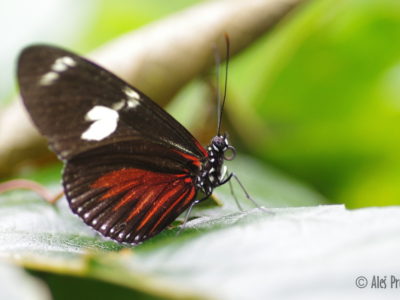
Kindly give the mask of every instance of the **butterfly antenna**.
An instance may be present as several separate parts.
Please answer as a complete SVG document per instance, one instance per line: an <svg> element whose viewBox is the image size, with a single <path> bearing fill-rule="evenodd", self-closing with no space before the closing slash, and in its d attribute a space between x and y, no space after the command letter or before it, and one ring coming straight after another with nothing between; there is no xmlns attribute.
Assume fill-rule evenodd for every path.
<svg viewBox="0 0 400 300"><path fill-rule="evenodd" d="M215 66L216 88L217 106L217 132L219 132L220 116L221 116L220 112L221 104L221 100L220 87L219 89L220 83L220 65L221 61L219 52L216 44L214 44L214 48Z"/></svg>
<svg viewBox="0 0 400 300"><path fill-rule="evenodd" d="M225 75L224 90L222 103L220 106L218 102L218 106L219 108L218 123L217 131L218 137L220 134L220 130L221 126L223 109L225 104L227 92L228 73L230 56L230 42L229 37L227 33L225 33L224 38L225 36L226 48L226 58L225 71ZM220 98L219 95L218 98Z"/></svg>

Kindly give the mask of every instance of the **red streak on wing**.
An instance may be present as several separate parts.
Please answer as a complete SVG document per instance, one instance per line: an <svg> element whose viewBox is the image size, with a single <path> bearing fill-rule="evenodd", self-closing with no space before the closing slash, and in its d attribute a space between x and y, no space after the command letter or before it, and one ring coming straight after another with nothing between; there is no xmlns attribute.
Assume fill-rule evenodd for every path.
<svg viewBox="0 0 400 300"><path fill-rule="evenodd" d="M165 204L169 199L183 190L186 187L180 180L176 185L163 194L158 198L158 201L153 203L153 207L151 209L146 215L146 216L141 222L137 228L137 230L141 229L154 215L158 211L163 210L163 205L165 210ZM184 182L187 182L187 179L191 182L190 178L189 178L185 179Z"/></svg>
<svg viewBox="0 0 400 300"><path fill-rule="evenodd" d="M156 230L158 225L162 222L171 211L173 209L178 205L187 194L188 193L183 193L179 198L175 200L175 201L160 217L156 224L154 225L150 231L150 234ZM192 200L196 193L194 186L193 185L189 192L189 194L186 198L181 205L181 207L185 206Z"/></svg>
<svg viewBox="0 0 400 300"><path fill-rule="evenodd" d="M138 185L138 182L134 181L130 182L124 183L120 183L120 185L116 185L108 190L108 192L104 194L101 198L101 200L103 200L114 196L124 192L128 190L130 190L137 185ZM98 187L93 185L92 185L92 187ZM133 190L136 192L139 190Z"/></svg>
<svg viewBox="0 0 400 300"><path fill-rule="evenodd" d="M179 151L176 151L178 154L191 161L192 161L192 163L198 167L200 167L201 163L199 159L195 156Z"/></svg>
<svg viewBox="0 0 400 300"><path fill-rule="evenodd" d="M203 156L207 156L208 154L205 148L196 140L195 143L198 149L200 149L203 154L205 155Z"/></svg>
<svg viewBox="0 0 400 300"><path fill-rule="evenodd" d="M182 174L167 174L157 173L139 169L132 168L128 169L123 169L107 173L94 182L91 186L93 188L108 188L109 190L103 195L101 199L104 199L112 197L132 189L139 186L157 183L158 184L166 183L171 181L171 176L175 177L172 180L176 177L181 177L186 175Z"/></svg>
<svg viewBox="0 0 400 300"><path fill-rule="evenodd" d="M199 167L201 166L201 162L198 157L184 152L177 150L173 150L178 154L192 162L195 166ZM196 140L195 139L195 144L205 157L209 155L208 154L205 148Z"/></svg>
<svg viewBox="0 0 400 300"><path fill-rule="evenodd" d="M116 205L113 209L115 211L117 210L126 204L135 199L140 199L141 196L146 192L147 188L147 186L143 185L142 186L138 186L137 188L129 190Z"/></svg>
<svg viewBox="0 0 400 300"><path fill-rule="evenodd" d="M170 199L188 186L193 180L185 174L174 174L158 173L140 169L130 168L110 172L102 176L91 185L92 188L106 188L107 190L100 199L103 200L112 197L120 196L113 208L114 212L132 201L137 201L133 208L126 221L128 221L141 213L146 206L153 205L150 211L141 222L139 227L143 226L159 209L163 210L163 205ZM173 203L173 207L182 199L183 195ZM193 184L191 193L195 191ZM172 210L169 207L167 211ZM164 217L165 213L161 216Z"/></svg>
<svg viewBox="0 0 400 300"><path fill-rule="evenodd" d="M130 182L138 180L142 176L144 172L149 172L144 170L136 169L132 169L123 169L115 171L110 172L106 174L99 178L96 182L92 184L92 187L96 188L101 187L111 187L115 186L116 183L121 184L121 183Z"/></svg>
<svg viewBox="0 0 400 300"><path fill-rule="evenodd" d="M134 210L130 213L127 219L127 221L129 221L134 217L139 214L146 205L150 202L156 199L153 199L159 194L159 190L155 189L151 189L145 194L143 196L137 206L135 206Z"/></svg>

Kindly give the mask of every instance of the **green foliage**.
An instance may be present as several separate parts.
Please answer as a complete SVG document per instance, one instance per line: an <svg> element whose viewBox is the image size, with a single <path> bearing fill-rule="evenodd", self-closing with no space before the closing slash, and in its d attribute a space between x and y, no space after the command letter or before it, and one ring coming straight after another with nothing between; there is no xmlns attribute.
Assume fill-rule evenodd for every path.
<svg viewBox="0 0 400 300"><path fill-rule="evenodd" d="M235 99L234 117L248 121L245 129L240 129L246 137L249 147L261 158L312 184L332 201L344 203L350 207L377 205L400 204L400 163L398 131L400 124L399 104L400 94L400 38L400 2L391 0L366 0L338 1L325 0L312 2L277 28L273 33L236 61L232 68L230 86ZM248 112L246 116L240 116L244 110Z"/></svg>

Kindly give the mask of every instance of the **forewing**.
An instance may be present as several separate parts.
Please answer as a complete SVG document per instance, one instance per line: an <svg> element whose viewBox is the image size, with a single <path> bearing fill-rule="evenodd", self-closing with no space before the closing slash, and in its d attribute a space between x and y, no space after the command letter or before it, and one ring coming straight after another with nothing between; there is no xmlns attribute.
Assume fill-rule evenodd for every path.
<svg viewBox="0 0 400 300"><path fill-rule="evenodd" d="M157 145L149 145L143 148L133 147L128 143L124 142L103 147L81 154L67 162L63 175L64 189L72 211L81 217L84 222L105 236L120 242L136 244L157 234L179 216L191 203L195 199L196 193L193 176L190 175L190 169L197 168L196 163L174 151L161 153L162 149L157 149ZM144 164L148 167L144 170L140 164ZM111 151L112 155L108 155Z"/></svg>
<svg viewBox="0 0 400 300"><path fill-rule="evenodd" d="M21 54L18 64L18 78L22 97L25 105L33 121L41 133L48 138L51 147L61 159L68 160L80 153L106 145L123 141L150 141L181 152L198 157L204 157L206 152L192 135L170 115L141 92L106 70L91 62L70 52L54 47L40 45L26 48Z"/></svg>

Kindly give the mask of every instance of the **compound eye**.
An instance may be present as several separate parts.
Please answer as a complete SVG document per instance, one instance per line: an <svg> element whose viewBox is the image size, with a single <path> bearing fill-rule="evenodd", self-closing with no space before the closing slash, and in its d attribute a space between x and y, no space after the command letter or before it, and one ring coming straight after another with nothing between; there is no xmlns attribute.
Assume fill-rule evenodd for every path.
<svg viewBox="0 0 400 300"><path fill-rule="evenodd" d="M218 145L222 145L224 142L224 138L221 136L215 136L213 139L213 143L217 144Z"/></svg>
<svg viewBox="0 0 400 300"><path fill-rule="evenodd" d="M234 147L229 145L225 151L224 152L224 159L228 161L229 161L233 160L236 156L236 151Z"/></svg>

